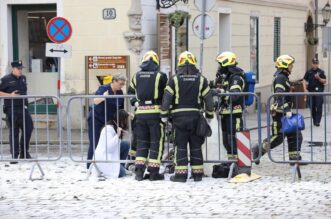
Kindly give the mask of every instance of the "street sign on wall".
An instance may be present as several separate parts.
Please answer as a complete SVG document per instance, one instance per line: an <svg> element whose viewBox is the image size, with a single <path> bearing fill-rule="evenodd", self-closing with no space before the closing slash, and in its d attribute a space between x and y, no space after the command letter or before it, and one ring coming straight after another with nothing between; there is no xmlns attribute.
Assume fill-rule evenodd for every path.
<svg viewBox="0 0 331 219"><path fill-rule="evenodd" d="M212 36L213 33L215 28L214 23L214 22L211 17L212 16L206 15L205 16L205 25L204 29L205 33L204 35L205 35L204 39L206 39ZM203 37L203 28L201 28L201 25L202 15L199 15L194 19L193 24L193 30L196 36L198 36L201 40Z"/></svg>
<svg viewBox="0 0 331 219"><path fill-rule="evenodd" d="M67 58L71 58L72 53L72 49L71 45L67 44L62 44L50 43L46 43L46 57L52 57Z"/></svg>
<svg viewBox="0 0 331 219"><path fill-rule="evenodd" d="M102 77L109 76L120 73L125 74L130 79L129 70L129 65L130 61L129 56L119 55L102 55L100 56L96 55L94 56L85 56L86 66L85 72L86 86L86 94L94 94L100 85L98 78Z"/></svg>
<svg viewBox="0 0 331 219"><path fill-rule="evenodd" d="M103 9L103 19L107 20L111 20L116 18L116 9L114 8L107 8Z"/></svg>
<svg viewBox="0 0 331 219"><path fill-rule="evenodd" d="M69 40L72 34L72 28L70 23L69 22L69 21L62 17L54 17L48 22L47 27L47 34L50 40L55 43L63 43Z"/></svg>
<svg viewBox="0 0 331 219"><path fill-rule="evenodd" d="M88 56L88 69L125 69L126 67L127 61L127 57L125 56Z"/></svg>

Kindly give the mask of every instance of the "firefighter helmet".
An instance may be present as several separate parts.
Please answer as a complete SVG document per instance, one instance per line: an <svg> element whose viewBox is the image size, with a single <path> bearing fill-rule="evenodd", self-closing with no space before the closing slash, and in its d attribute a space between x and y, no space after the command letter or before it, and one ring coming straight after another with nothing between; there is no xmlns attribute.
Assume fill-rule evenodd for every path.
<svg viewBox="0 0 331 219"><path fill-rule="evenodd" d="M154 61L158 66L159 64L159 59L158 55L153 51L151 50L147 52L146 52L143 57L142 62L143 63L147 61L153 60L151 61Z"/></svg>
<svg viewBox="0 0 331 219"><path fill-rule="evenodd" d="M182 66L186 63L192 65L196 65L197 61L195 57L191 52L186 51L182 53L181 53L178 58L177 68L178 67Z"/></svg>
<svg viewBox="0 0 331 219"><path fill-rule="evenodd" d="M218 55L216 59L219 64L223 67L231 66L232 65L236 65L237 63L237 59L235 54L231 52L222 52L222 53Z"/></svg>
<svg viewBox="0 0 331 219"><path fill-rule="evenodd" d="M295 61L294 57L293 57L289 55L282 55L278 57L276 61L275 66L278 68L282 68L287 69L289 66L290 65L294 63Z"/></svg>

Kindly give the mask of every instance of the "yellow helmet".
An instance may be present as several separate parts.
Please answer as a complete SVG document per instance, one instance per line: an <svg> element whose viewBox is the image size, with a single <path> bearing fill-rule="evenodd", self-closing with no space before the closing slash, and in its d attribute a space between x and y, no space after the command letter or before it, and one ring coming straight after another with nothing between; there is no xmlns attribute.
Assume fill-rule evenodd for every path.
<svg viewBox="0 0 331 219"><path fill-rule="evenodd" d="M110 75L108 76L103 77L103 82L102 80L103 85L108 84L112 82L112 78L114 78Z"/></svg>
<svg viewBox="0 0 331 219"><path fill-rule="evenodd" d="M153 51L151 50L147 52L144 54L144 55L142 59L142 63L148 61L152 59L158 66L159 64L159 59L158 55Z"/></svg>
<svg viewBox="0 0 331 219"><path fill-rule="evenodd" d="M289 55L282 55L278 57L275 63L276 67L279 68L283 68L287 69L289 66L290 65L294 63L295 61L294 57L293 57Z"/></svg>
<svg viewBox="0 0 331 219"><path fill-rule="evenodd" d="M197 61L195 57L191 52L186 51L184 52L183 52L179 55L178 60L177 67L179 67L185 64L186 62L191 65L196 65Z"/></svg>
<svg viewBox="0 0 331 219"><path fill-rule="evenodd" d="M218 55L216 59L222 67L225 67L237 64L237 59L235 54L231 52L222 52L222 53Z"/></svg>

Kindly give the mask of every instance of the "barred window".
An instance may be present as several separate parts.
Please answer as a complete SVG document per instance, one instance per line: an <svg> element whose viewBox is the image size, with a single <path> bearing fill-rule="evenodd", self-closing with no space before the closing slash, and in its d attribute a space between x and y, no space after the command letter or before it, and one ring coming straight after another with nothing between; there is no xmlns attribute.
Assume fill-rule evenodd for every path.
<svg viewBox="0 0 331 219"><path fill-rule="evenodd" d="M276 61L277 57L280 56L281 37L281 18L279 17L275 17L274 20L274 61Z"/></svg>

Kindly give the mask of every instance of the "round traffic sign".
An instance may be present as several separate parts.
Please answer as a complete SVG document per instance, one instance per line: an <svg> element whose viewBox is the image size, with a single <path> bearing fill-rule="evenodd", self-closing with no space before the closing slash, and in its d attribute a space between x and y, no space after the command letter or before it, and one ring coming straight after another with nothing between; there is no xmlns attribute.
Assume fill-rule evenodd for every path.
<svg viewBox="0 0 331 219"><path fill-rule="evenodd" d="M70 23L69 22L69 21L62 17L54 17L48 22L47 27L47 34L50 40L56 43L61 43L65 42L69 40L72 34L72 28Z"/></svg>
<svg viewBox="0 0 331 219"><path fill-rule="evenodd" d="M202 15L199 15L194 19L193 24L193 30L196 36L197 36L201 39L207 39L207 38L211 37L213 33L215 28L214 26L214 22L211 17L212 16L206 15L205 16L205 27L203 28L201 28ZM204 38L203 37L203 30L204 32Z"/></svg>

